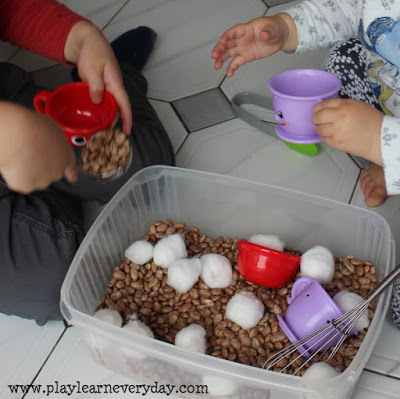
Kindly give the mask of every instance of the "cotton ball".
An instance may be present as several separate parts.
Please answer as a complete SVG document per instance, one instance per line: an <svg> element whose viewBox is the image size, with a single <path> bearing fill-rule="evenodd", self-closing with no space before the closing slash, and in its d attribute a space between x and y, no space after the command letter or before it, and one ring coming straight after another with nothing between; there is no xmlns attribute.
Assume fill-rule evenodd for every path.
<svg viewBox="0 0 400 399"><path fill-rule="evenodd" d="M358 305L363 299L361 296L355 293L347 291L340 291L334 296L333 300L341 310L344 314L345 313L350 310L354 307ZM357 331L361 331L369 326L368 309L365 309L361 316L357 321L354 327Z"/></svg>
<svg viewBox="0 0 400 399"><path fill-rule="evenodd" d="M192 324L182 329L176 334L175 341L176 346L189 351L197 352L201 353L205 353L206 349L206 332L204 328L198 324Z"/></svg>
<svg viewBox="0 0 400 399"><path fill-rule="evenodd" d="M211 396L229 396L235 393L238 388L238 386L236 382L232 380L217 376L209 374L203 376L203 384L207 386L208 392Z"/></svg>
<svg viewBox="0 0 400 399"><path fill-rule="evenodd" d="M175 260L185 258L187 257L187 252L186 245L184 240L180 234L172 234L166 236L156 243L154 247L153 254L153 259L154 263L167 269L171 263Z"/></svg>
<svg viewBox="0 0 400 399"><path fill-rule="evenodd" d="M137 264L142 265L148 262L152 259L154 246L149 242L145 240L139 240L130 245L125 251L125 257L132 261L132 262Z"/></svg>
<svg viewBox="0 0 400 399"><path fill-rule="evenodd" d="M122 327L122 328L126 330L142 336L145 336L150 338L154 338L154 335L151 329L144 323L139 320L131 320L126 324Z"/></svg>
<svg viewBox="0 0 400 399"><path fill-rule="evenodd" d="M194 284L198 281L201 271L201 262L199 258L192 258L190 259L186 258L176 260L171 263L168 269L168 275L167 284L174 288L177 292L181 293L185 293L191 289Z"/></svg>
<svg viewBox="0 0 400 399"><path fill-rule="evenodd" d="M101 361L106 367L110 367L111 369L122 370L126 372L125 367L127 367L125 359L122 353L122 348L117 346L107 338L97 334L90 334L92 341L94 347ZM94 313L94 318L101 320L111 325L114 325L120 328L122 325L122 318L118 311L110 309L101 309Z"/></svg>
<svg viewBox="0 0 400 399"><path fill-rule="evenodd" d="M225 288L229 286L233 281L232 274L232 267L231 263L227 257L217 254L211 253L201 256L200 261L201 259L202 268L200 276L205 283L211 288Z"/></svg>
<svg viewBox="0 0 400 399"><path fill-rule="evenodd" d="M332 378L340 374L339 371L328 364L324 362L317 362L312 365L304 372L303 377L304 377L316 380L322 380Z"/></svg>
<svg viewBox="0 0 400 399"><path fill-rule="evenodd" d="M249 329L257 325L259 321L260 321L264 314L264 306L262 302L251 292L243 291L239 293L234 295L229 301L226 306L226 311L225 316L240 326L244 329Z"/></svg>
<svg viewBox="0 0 400 399"><path fill-rule="evenodd" d="M154 338L154 335L151 329L145 324L139 320L135 318L131 318L122 328L127 331L143 336L151 338ZM144 354L127 347L121 347L121 350L127 359L127 360L134 359L141 359L145 358Z"/></svg>
<svg viewBox="0 0 400 399"><path fill-rule="evenodd" d="M122 326L122 318L120 314L117 310L108 309L104 308L106 309L101 309L96 312L95 311L94 317L107 323L110 324L120 327Z"/></svg>
<svg viewBox="0 0 400 399"><path fill-rule="evenodd" d="M275 235L256 234L251 236L248 241L255 244L272 249L283 252L285 247L285 242L281 241L279 237Z"/></svg>
<svg viewBox="0 0 400 399"><path fill-rule="evenodd" d="M335 268L335 263L334 258L331 252L327 248L320 246L316 246L303 253L301 257L301 261L300 265L301 275L306 276L313 278L322 284L331 282L334 276Z"/></svg>

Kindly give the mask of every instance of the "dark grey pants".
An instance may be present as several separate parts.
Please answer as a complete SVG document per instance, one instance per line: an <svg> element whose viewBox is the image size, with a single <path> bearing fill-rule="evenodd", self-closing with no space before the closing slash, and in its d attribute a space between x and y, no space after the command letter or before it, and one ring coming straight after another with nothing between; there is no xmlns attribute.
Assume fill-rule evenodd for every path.
<svg viewBox="0 0 400 399"><path fill-rule="evenodd" d="M0 312L36 320L40 326L51 320L61 320L62 316L59 309L60 289L66 273L77 249L84 236L83 229L82 200L94 199L103 202L108 202L124 183L136 172L146 166L158 164L174 165L174 153L168 136L146 96L147 90L147 82L141 73L128 65L121 64L125 87L127 91L132 105L133 119L131 142L133 153L132 164L125 174L112 182L104 183L96 181L85 175L80 175L76 183L70 184L63 180L54 184L47 190L25 195L12 192L0 177ZM0 63L0 99L14 102L32 108L32 100L37 91L43 89L34 84L29 73L13 65L6 63ZM79 156L80 149L76 147L76 155Z"/></svg>

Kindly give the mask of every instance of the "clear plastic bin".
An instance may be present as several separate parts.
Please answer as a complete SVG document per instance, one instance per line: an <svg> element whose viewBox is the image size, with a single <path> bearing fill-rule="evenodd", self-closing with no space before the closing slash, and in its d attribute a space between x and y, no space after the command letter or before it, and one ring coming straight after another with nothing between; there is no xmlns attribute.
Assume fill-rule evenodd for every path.
<svg viewBox="0 0 400 399"><path fill-rule="evenodd" d="M153 166L142 170L133 176L105 208L87 234L74 259L64 282L61 293L61 309L66 321L88 332L89 341L97 360L107 367L143 383L173 384L191 387L185 397L213 397L202 393L202 387L208 376L212 376L212 383L227 389L225 397L284 399L311 398L349 398L379 336L390 299L390 289L381 296L368 332L355 358L345 372L332 379L319 381L269 371L202 354L188 352L162 341L133 335L115 326L107 324L92 317L100 296L104 294L113 269L123 261L125 249L133 242L141 238L155 221L167 218L175 222L181 222L199 227L202 232L213 238L220 236L245 238L257 233L276 234L291 247L304 251L316 245L328 247L336 257L351 254L361 259L373 262L379 279L394 269L394 247L390 229L386 221L376 213L349 205L281 188L227 176L173 167Z"/></svg>

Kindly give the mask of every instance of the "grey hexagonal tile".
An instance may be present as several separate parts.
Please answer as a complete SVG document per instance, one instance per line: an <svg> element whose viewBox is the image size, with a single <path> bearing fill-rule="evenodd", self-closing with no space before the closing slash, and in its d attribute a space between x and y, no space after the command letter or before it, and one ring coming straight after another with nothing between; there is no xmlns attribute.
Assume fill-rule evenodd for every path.
<svg viewBox="0 0 400 399"><path fill-rule="evenodd" d="M201 93L178 100L172 103L185 124L191 132L231 119L235 117L232 110L229 102L220 89L216 88Z"/></svg>

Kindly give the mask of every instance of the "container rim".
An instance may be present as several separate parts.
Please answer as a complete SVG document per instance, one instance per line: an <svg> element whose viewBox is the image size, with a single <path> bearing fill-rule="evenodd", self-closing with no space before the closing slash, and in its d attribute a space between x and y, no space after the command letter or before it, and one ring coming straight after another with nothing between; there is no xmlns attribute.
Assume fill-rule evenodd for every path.
<svg viewBox="0 0 400 399"><path fill-rule="evenodd" d="M388 222L380 215L368 209L360 208L353 205L315 195L304 193L291 189L226 175L171 166L153 165L140 170L129 179L119 191L111 202L107 204L91 227L74 257L61 288L61 312L69 323L116 342L116 337L104 331L104 322L97 320L93 316L75 309L72 305L68 291L71 285L73 277L86 250L85 242L90 235L98 230L106 218L112 211L122 197L135 186L140 184L145 180L155 179L166 174L172 173L183 176L188 175L207 176L218 180L238 182L248 187L268 188L276 192L283 193L289 196L294 194L306 201L317 199L321 202L334 205L339 208L353 209L381 221L384 229L392 236ZM152 340L151 348L147 347L146 354L184 365L189 369L213 371L235 379L252 382L265 385L267 383L272 386L283 384L289 387L294 378L301 382L302 377L277 373L277 372L261 369L198 353L191 353L164 342L156 340ZM389 303L389 289L380 298L377 309L384 310L379 318L374 317L363 344L367 341L366 350L362 355L359 351L352 362L354 370L347 369L331 380L342 384L353 385L353 380L359 376L369 357L378 338ZM128 348L141 350L149 338L138 336L133 343L129 332L118 330L118 342ZM393 237L392 242L389 268L394 268L394 252ZM313 385L323 387L327 380L320 381L313 380ZM303 392L312 392L306 387L300 388L296 386L296 390L303 389ZM118 327L107 324L111 331ZM205 357L207 366L200 363ZM274 376L272 381L267 377ZM242 376L244 371L247 376Z"/></svg>

